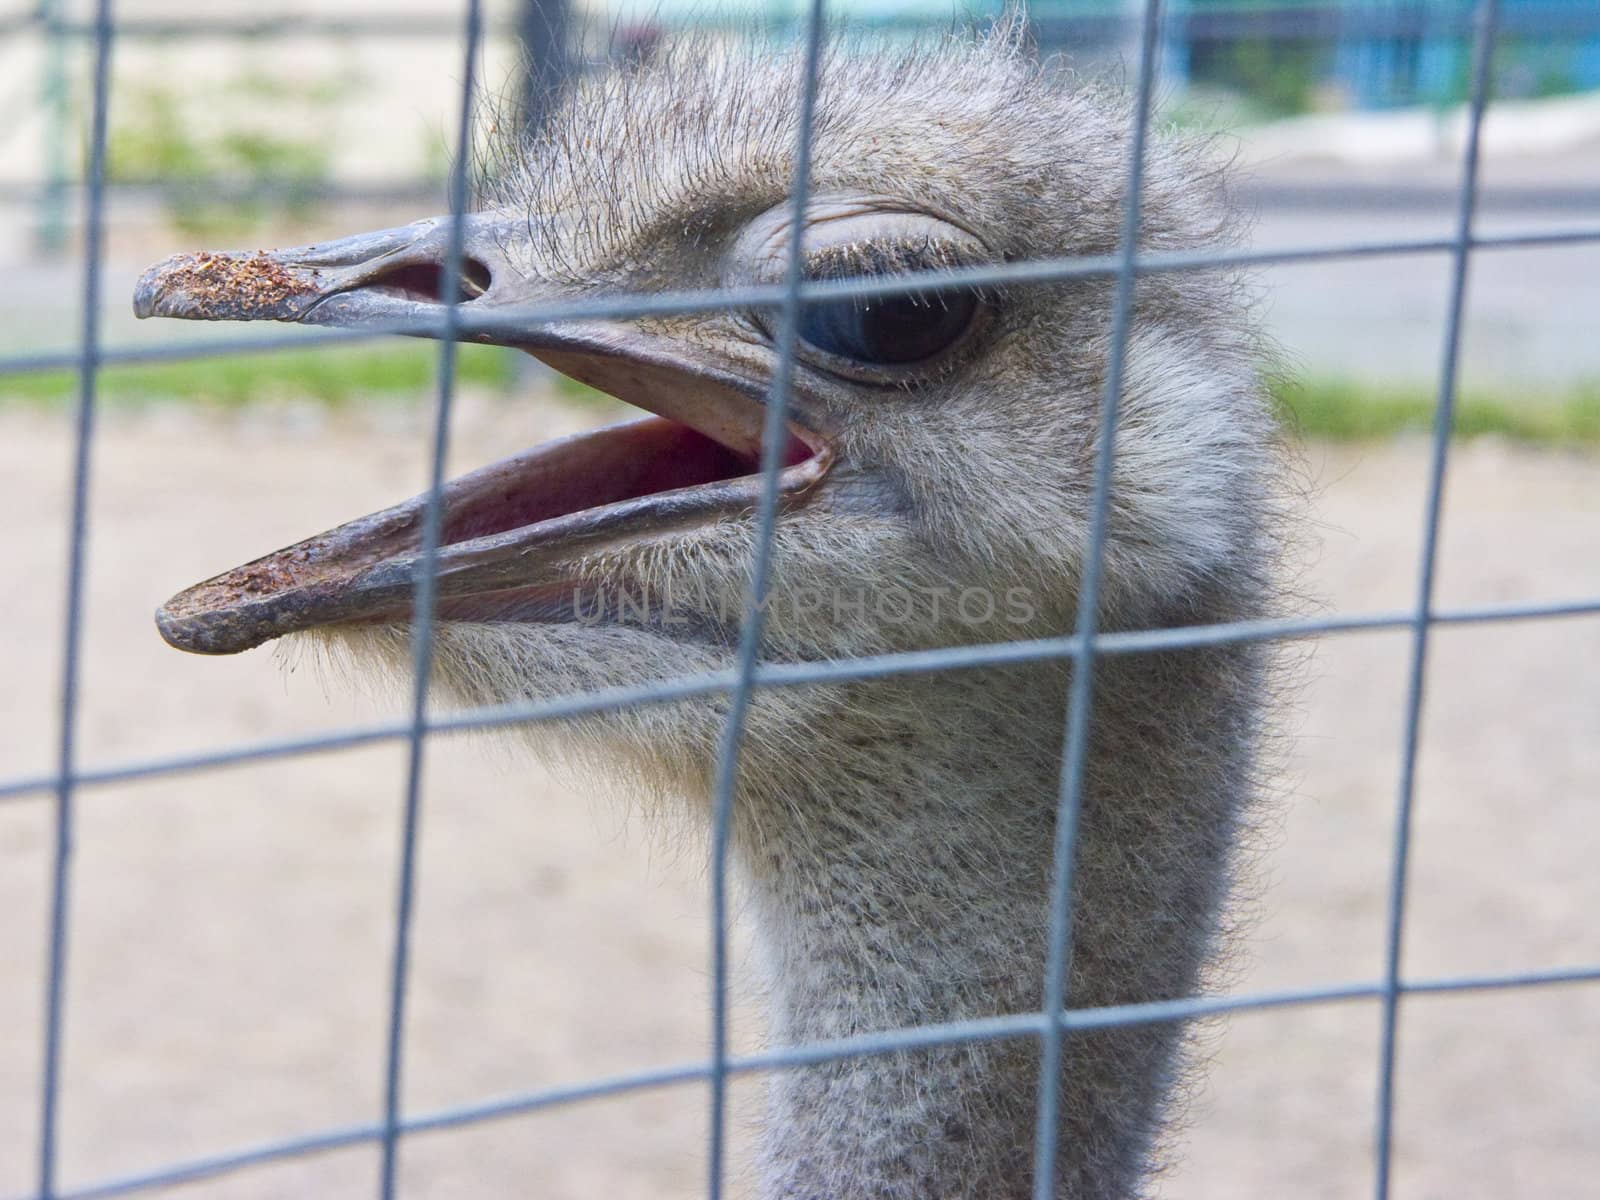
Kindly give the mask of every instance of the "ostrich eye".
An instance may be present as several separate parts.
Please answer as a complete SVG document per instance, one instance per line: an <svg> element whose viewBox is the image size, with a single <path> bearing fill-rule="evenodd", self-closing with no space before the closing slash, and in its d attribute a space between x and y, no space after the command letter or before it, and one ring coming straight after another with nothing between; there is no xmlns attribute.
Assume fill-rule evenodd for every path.
<svg viewBox="0 0 1600 1200"><path fill-rule="evenodd" d="M969 329L978 308L978 297L970 291L950 291L931 294L912 294L817 302L804 306L797 333L803 340L824 353L870 365L907 365L929 360L955 343Z"/></svg>
<svg viewBox="0 0 1600 1200"><path fill-rule="evenodd" d="M901 294L817 299L804 302L799 313L798 349L820 369L859 383L910 385L921 381L934 366L946 367L996 311L992 292L926 280L926 290ZM998 258L977 235L945 218L907 208L890 198L845 194L814 196L807 209L802 236L803 279L813 283L884 281L937 274L997 262ZM731 245L723 274L729 285L782 283L791 265L793 213L785 203L752 220ZM778 311L767 307L750 313L750 320L771 344L778 340Z"/></svg>

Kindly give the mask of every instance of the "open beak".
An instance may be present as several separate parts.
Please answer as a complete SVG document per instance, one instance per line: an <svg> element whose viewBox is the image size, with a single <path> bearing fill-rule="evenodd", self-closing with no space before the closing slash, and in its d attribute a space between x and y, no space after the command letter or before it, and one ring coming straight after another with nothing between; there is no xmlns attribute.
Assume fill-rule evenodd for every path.
<svg viewBox="0 0 1600 1200"><path fill-rule="evenodd" d="M456 479L443 487L441 537L434 561L438 615L445 620L541 621L570 619L573 586L585 557L751 512L758 501L763 406L770 381L707 351L626 323L585 320L535 323L462 336L520 348L574 378L656 415L544 444ZM464 317L553 298L530 288L502 249L512 228L496 214L475 214L467 218L460 278L446 281L448 217L302 248L255 253L179 255L150 268L135 286L135 314L209 320L272 320L353 328L411 325L435 337L450 288ZM233 654L291 632L348 622L405 622L411 618L428 496L424 495L318 535L184 590L157 610L159 632L173 647L198 653ZM794 404L779 480L784 505L804 504L833 461L829 438Z"/></svg>

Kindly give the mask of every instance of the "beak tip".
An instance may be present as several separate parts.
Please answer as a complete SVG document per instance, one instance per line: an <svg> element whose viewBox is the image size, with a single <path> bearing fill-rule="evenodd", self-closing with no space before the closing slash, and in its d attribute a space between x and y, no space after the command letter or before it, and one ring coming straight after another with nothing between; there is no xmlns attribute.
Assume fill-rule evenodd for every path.
<svg viewBox="0 0 1600 1200"><path fill-rule="evenodd" d="M160 315L159 306L165 292L162 277L173 260L169 259L146 270L140 277L135 286L133 297L133 312L138 319L145 319L153 316Z"/></svg>
<svg viewBox="0 0 1600 1200"><path fill-rule="evenodd" d="M134 286L133 311L139 319L157 316L204 320L297 320L322 294L315 269L292 268L268 254L244 255L202 253L174 255L148 268Z"/></svg>
<svg viewBox="0 0 1600 1200"><path fill-rule="evenodd" d="M204 584L173 596L156 610L154 618L160 636L171 647L189 653L212 656L232 655L262 644L280 635L284 631L273 628L271 621L253 620L249 612L196 608L194 595Z"/></svg>
<svg viewBox="0 0 1600 1200"><path fill-rule="evenodd" d="M203 624L185 619L172 611L172 605L170 601L155 612L155 622L161 637L169 646L185 652L203 654L215 654L229 652L214 645Z"/></svg>

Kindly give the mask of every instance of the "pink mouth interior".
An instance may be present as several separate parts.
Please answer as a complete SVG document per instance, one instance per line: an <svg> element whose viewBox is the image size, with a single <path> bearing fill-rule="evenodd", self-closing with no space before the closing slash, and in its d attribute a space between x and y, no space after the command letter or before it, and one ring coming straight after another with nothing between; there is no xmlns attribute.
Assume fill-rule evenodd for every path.
<svg viewBox="0 0 1600 1200"><path fill-rule="evenodd" d="M361 289L421 302L444 304L444 267L440 264L425 261L392 266L363 283ZM470 303L486 292L493 280L487 266L470 256L463 259L454 302L461 304Z"/></svg>
<svg viewBox="0 0 1600 1200"><path fill-rule="evenodd" d="M448 545L502 533L563 516L624 501L751 476L760 472L757 459L735 452L689 426L666 418L653 417L549 443L449 486L442 541ZM785 447L783 465L790 468L812 457L812 449L791 434Z"/></svg>

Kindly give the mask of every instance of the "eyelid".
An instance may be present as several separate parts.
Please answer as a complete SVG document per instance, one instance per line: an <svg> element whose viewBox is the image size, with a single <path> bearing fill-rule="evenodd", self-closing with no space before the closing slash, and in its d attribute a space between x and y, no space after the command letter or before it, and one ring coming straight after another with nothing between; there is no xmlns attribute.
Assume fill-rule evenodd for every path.
<svg viewBox="0 0 1600 1200"><path fill-rule="evenodd" d="M981 264L985 258L971 249L943 237L924 236L918 244L891 236L838 242L820 247L807 247L804 257L803 275L809 280L838 279L872 275L900 275L953 269Z"/></svg>
<svg viewBox="0 0 1600 1200"><path fill-rule="evenodd" d="M893 273L982 265L995 257L981 239L964 227L940 216L904 207L904 203L857 197L817 197L808 208L803 235L806 277L816 279L886 272L869 260L873 246L905 261ZM779 282L787 275L792 211L783 204L761 215L750 223L731 247L726 274L731 285ZM935 255L918 262L918 252L925 247L937 250ZM818 269L829 257L839 259L838 267Z"/></svg>

